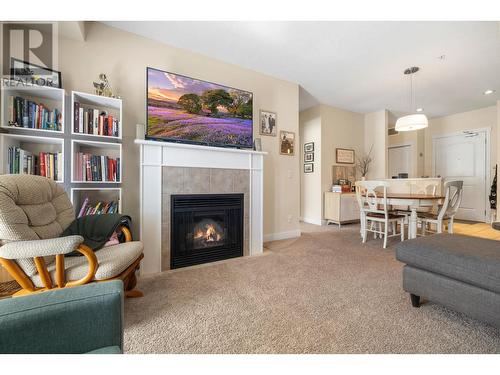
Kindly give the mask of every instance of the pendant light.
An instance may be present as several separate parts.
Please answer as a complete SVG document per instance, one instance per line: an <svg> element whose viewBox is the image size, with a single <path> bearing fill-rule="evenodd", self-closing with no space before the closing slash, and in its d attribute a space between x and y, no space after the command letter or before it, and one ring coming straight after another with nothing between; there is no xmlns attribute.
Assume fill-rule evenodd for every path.
<svg viewBox="0 0 500 375"><path fill-rule="evenodd" d="M412 67L405 70L404 74L408 76L410 89L409 101L410 103L410 112L414 114L412 114L401 117L397 119L395 127L395 131L412 131L422 129L428 127L428 120L425 114L419 113L413 113L415 110L415 92L414 75L419 71L419 67Z"/></svg>

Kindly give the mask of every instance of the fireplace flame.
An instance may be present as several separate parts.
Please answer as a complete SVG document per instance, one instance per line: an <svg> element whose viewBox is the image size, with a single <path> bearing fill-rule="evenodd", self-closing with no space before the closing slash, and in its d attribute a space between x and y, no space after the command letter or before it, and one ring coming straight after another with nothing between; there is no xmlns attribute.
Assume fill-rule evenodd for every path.
<svg viewBox="0 0 500 375"><path fill-rule="evenodd" d="M206 224L204 230L199 229L195 234L195 239L202 239L206 242L216 242L221 240L221 236L216 230L215 226L211 224Z"/></svg>

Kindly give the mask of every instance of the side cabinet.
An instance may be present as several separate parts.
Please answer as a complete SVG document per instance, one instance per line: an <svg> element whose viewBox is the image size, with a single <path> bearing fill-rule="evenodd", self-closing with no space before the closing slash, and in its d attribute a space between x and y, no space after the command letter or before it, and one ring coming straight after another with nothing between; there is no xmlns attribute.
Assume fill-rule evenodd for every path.
<svg viewBox="0 0 500 375"><path fill-rule="evenodd" d="M357 222L359 221L359 209L355 193L340 193L326 192L324 199L324 214L327 224L333 223L338 225Z"/></svg>

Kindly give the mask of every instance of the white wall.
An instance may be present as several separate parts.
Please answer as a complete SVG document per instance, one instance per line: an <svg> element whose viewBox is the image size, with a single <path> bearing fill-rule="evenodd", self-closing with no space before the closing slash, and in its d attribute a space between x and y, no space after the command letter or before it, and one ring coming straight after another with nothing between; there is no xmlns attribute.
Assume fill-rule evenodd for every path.
<svg viewBox="0 0 500 375"><path fill-rule="evenodd" d="M364 115L364 147L365 153L369 152L371 147L373 146L371 154L373 160L371 164L367 177L369 179L383 179L387 177L387 152L388 138L387 134L388 124L388 110L381 110Z"/></svg>
<svg viewBox="0 0 500 375"><path fill-rule="evenodd" d="M86 41L81 41L60 37L59 46L59 69L62 73L64 87L67 91L76 90L86 92L93 92L93 81L97 80L99 73L106 73L114 90L123 97L124 118L123 159L123 211L131 215L137 229L139 214L139 149L133 142L135 138L136 124L145 122L146 84L146 67L152 67L250 91L254 93L254 137L261 137L263 150L268 152L264 164L264 238L269 239L299 235L300 189L299 161L301 152L298 148L299 142L299 130L298 85L213 59L205 56L176 48L114 28L98 23L88 23L86 30ZM297 133L295 156L280 155L278 137L260 136L258 130L258 118L259 108L273 111L278 114L278 130L287 130Z"/></svg>
<svg viewBox="0 0 500 375"><path fill-rule="evenodd" d="M301 145L298 151L301 155L301 164L300 168L301 178L301 217L304 222L321 225L322 215L321 174L321 168L322 162L321 153L322 147L320 106L317 106L300 113L299 119L300 127L300 133ZM314 173L304 173L303 169L304 157L304 143L314 142Z"/></svg>

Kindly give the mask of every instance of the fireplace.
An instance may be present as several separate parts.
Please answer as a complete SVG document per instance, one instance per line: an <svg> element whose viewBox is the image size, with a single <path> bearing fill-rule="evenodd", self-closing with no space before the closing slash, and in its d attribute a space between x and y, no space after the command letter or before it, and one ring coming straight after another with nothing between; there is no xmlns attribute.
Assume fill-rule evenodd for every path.
<svg viewBox="0 0 500 375"><path fill-rule="evenodd" d="M236 257L243 256L243 223L244 215L243 210L244 194L199 194L195 195L171 195L171 255L170 260L172 269Z"/></svg>

